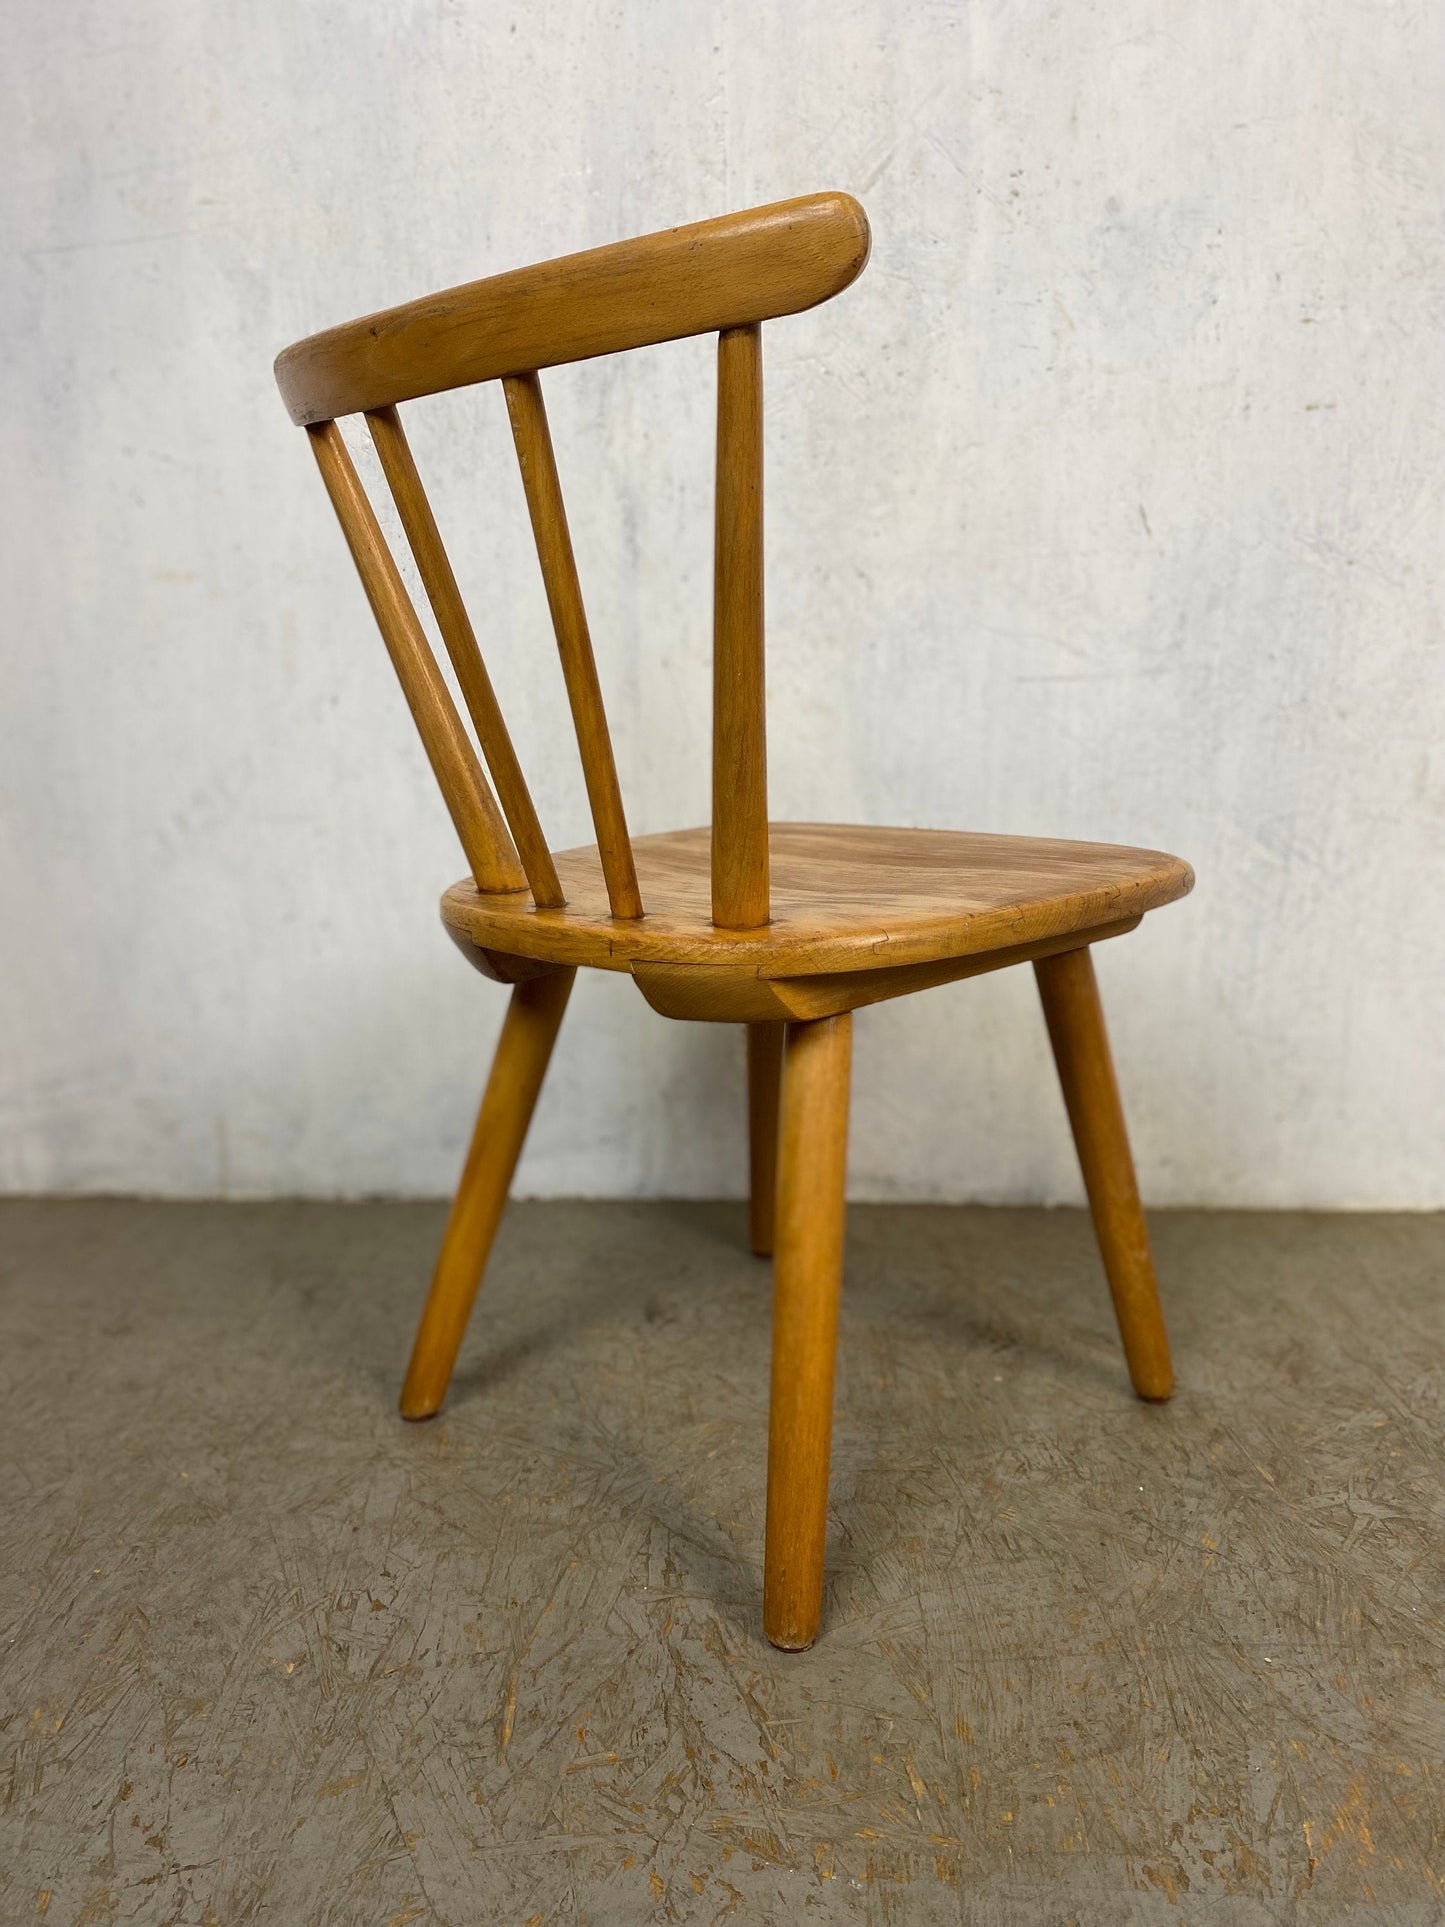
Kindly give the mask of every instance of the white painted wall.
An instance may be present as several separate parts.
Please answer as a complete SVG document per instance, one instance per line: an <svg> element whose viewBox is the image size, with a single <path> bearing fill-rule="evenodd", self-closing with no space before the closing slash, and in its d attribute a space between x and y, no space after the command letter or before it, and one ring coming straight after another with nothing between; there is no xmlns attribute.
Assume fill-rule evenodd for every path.
<svg viewBox="0 0 1445 1927"><path fill-rule="evenodd" d="M439 1193L450 1186L505 993L473 977L439 932L434 897L463 868L306 452L271 388L270 357L296 334L420 292L568 249L829 185L857 192L875 225L873 265L847 296L768 330L772 773L775 813L1109 838L1174 848L1197 865L1197 893L1100 958L1146 1190L1159 1202L1411 1206L1444 1205L1445 683L1441 674L1441 10L1380 0L769 1L765 4L428 4L59 0L14 12L1 71L5 405L0 1184L13 1189L216 1193ZM712 350L693 342L555 374L548 393L634 828L706 817ZM859 1020L852 1175L857 1196L1054 1200L1078 1189L1027 971L867 1013ZM533 1193L710 1194L742 1186L742 1079L735 1034L655 1019L624 978L579 987L520 1180ZM560 744L562 695L497 391L416 405L413 434L556 842L588 837L580 779Z"/></svg>

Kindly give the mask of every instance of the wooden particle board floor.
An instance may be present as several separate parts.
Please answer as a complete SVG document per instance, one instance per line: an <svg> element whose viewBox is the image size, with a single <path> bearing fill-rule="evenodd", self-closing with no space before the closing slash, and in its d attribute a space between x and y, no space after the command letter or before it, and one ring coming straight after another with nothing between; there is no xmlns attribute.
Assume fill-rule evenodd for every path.
<svg viewBox="0 0 1445 1927"><path fill-rule="evenodd" d="M850 1211L824 1633L806 1655L771 1651L759 1627L770 1273L745 1251L738 1205L538 1204L511 1210L444 1417L410 1427L393 1404L442 1214L426 1205L189 1205L13 1202L0 1206L0 1923L380 1927L669 1922L974 1924L1427 1923L1445 1922L1445 1219L1161 1212L1152 1221L1182 1389L1165 1409L1130 1397L1086 1218L1072 1212L870 1207Z"/></svg>

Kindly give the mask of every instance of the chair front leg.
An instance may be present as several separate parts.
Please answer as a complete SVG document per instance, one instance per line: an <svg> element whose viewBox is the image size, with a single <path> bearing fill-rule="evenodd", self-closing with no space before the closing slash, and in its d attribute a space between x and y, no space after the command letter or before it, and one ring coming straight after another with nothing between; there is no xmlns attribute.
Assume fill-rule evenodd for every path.
<svg viewBox="0 0 1445 1927"><path fill-rule="evenodd" d="M1167 1400L1173 1389L1173 1373L1150 1247L1090 951L1086 947L1035 960L1034 966L1056 1064L1133 1386L1141 1398Z"/></svg>
<svg viewBox="0 0 1445 1927"><path fill-rule="evenodd" d="M428 1298L420 1321L400 1401L401 1415L412 1420L433 1417L443 1402L576 974L575 969L560 967L514 985L461 1178L448 1219Z"/></svg>
<svg viewBox="0 0 1445 1927"><path fill-rule="evenodd" d="M769 1641L786 1651L807 1648L817 1635L821 1610L837 1326L844 1248L845 1174L851 1055L851 1014L787 1025L781 1090L764 1591L764 1628Z"/></svg>

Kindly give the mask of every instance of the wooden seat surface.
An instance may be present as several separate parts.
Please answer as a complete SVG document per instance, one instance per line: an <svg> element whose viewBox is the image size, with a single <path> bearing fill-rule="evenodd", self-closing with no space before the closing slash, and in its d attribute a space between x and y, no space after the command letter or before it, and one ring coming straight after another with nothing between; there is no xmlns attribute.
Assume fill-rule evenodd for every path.
<svg viewBox="0 0 1445 1927"><path fill-rule="evenodd" d="M709 829L699 828L632 838L644 916L612 917L596 845L559 853L554 860L566 902L561 908L535 908L527 892L481 894L470 879L455 884L441 900L447 928L479 948L521 957L624 971L646 963L745 964L763 978L794 977L959 958L1122 922L1187 894L1194 876L1184 861L1155 850L1071 841L921 829L775 823L770 826L771 920L760 927L731 931L712 923Z"/></svg>

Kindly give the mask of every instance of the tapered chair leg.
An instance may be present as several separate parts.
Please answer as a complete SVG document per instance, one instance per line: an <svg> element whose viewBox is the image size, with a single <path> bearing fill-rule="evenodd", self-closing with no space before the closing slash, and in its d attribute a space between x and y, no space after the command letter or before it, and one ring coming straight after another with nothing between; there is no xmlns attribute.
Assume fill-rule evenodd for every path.
<svg viewBox="0 0 1445 1927"><path fill-rule="evenodd" d="M770 1256L774 1250L780 1086L785 1026L779 1022L757 1022L747 1025L747 1062L749 1137L750 1201L749 1227L751 1248L758 1256Z"/></svg>
<svg viewBox="0 0 1445 1927"><path fill-rule="evenodd" d="M427 1302L417 1332L400 1402L401 1415L412 1420L432 1417L443 1402L575 977L573 968L559 968L514 985L461 1179L448 1219Z"/></svg>
<svg viewBox="0 0 1445 1927"><path fill-rule="evenodd" d="M763 1623L768 1640L787 1651L810 1646L818 1631L821 1608L838 1309L843 1265L846 1149L851 1055L851 1014L787 1025L780 1114Z"/></svg>
<svg viewBox="0 0 1445 1927"><path fill-rule="evenodd" d="M1086 947L1035 961L1034 966L1056 1064L1133 1386L1145 1399L1166 1400L1173 1390L1173 1373L1153 1263L1090 950Z"/></svg>

